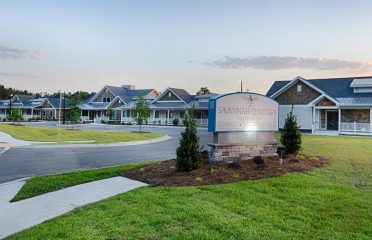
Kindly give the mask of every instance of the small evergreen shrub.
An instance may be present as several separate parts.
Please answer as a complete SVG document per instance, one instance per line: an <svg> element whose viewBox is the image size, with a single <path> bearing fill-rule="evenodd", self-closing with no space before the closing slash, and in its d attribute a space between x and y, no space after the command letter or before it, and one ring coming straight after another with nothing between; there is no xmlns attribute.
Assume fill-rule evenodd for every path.
<svg viewBox="0 0 372 240"><path fill-rule="evenodd" d="M301 149L302 140L301 137L302 137L300 129L297 122L297 117L293 113L293 106L292 109L290 113L289 112L285 121L284 126L281 132L281 140L280 138L281 143L285 148L287 153L292 154L297 154Z"/></svg>
<svg viewBox="0 0 372 240"><path fill-rule="evenodd" d="M172 122L174 126L178 126L179 124L179 119L178 118L174 118Z"/></svg>
<svg viewBox="0 0 372 240"><path fill-rule="evenodd" d="M186 122L186 127L185 131L181 133L180 144L176 151L176 168L180 171L190 171L196 169L201 166L202 162L201 154L199 148L199 139L197 136L197 132L195 123L194 118L194 109L188 109L188 118Z"/></svg>
<svg viewBox="0 0 372 240"><path fill-rule="evenodd" d="M264 158L260 156L256 156L253 158L253 162L256 164L256 168L258 169L262 169L264 166Z"/></svg>

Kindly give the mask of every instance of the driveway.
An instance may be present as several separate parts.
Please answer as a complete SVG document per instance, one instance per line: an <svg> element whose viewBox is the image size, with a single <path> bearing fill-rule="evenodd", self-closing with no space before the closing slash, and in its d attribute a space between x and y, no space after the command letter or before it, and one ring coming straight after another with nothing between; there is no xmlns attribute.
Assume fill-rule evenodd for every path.
<svg viewBox="0 0 372 240"><path fill-rule="evenodd" d="M164 160L174 158L176 149L178 147L180 134L184 129L183 127L160 127L144 126L142 130L166 134L172 137L170 140L154 143L141 145L114 147L99 147L95 148L89 147L42 148L12 148L0 155L0 183L14 180L26 177L84 169L88 169L102 167L118 165L128 163L158 160ZM135 126L98 125L92 124L87 125L80 125L75 127L82 129L88 129L112 131L130 131L139 129ZM201 146L212 142L212 135L204 128L198 129ZM41 124L30 124L44 126L55 127L55 124L48 122Z"/></svg>

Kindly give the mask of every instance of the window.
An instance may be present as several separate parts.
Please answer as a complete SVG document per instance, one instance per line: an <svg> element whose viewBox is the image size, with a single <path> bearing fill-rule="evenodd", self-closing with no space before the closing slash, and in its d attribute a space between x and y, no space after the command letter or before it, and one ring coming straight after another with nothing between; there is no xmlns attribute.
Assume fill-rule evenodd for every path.
<svg viewBox="0 0 372 240"><path fill-rule="evenodd" d="M183 119L184 118L184 114L185 112L184 111L180 111L180 118Z"/></svg>
<svg viewBox="0 0 372 240"><path fill-rule="evenodd" d="M302 86L303 85L299 84L297 86L297 92L302 92Z"/></svg>
<svg viewBox="0 0 372 240"><path fill-rule="evenodd" d="M169 114L169 118L173 118L173 111L170 111Z"/></svg>
<svg viewBox="0 0 372 240"><path fill-rule="evenodd" d="M159 113L159 111L155 111L155 118L159 118L160 111Z"/></svg>
<svg viewBox="0 0 372 240"><path fill-rule="evenodd" d="M130 110L127 110L127 117L131 117Z"/></svg>
<svg viewBox="0 0 372 240"><path fill-rule="evenodd" d="M109 97L104 97L103 100L103 102L111 102L111 98Z"/></svg>
<svg viewBox="0 0 372 240"><path fill-rule="evenodd" d="M201 119L202 117L202 112L201 111L197 111L196 114L196 119Z"/></svg>
<svg viewBox="0 0 372 240"><path fill-rule="evenodd" d="M170 91L168 94L169 99L170 98L172 97L172 93Z"/></svg>

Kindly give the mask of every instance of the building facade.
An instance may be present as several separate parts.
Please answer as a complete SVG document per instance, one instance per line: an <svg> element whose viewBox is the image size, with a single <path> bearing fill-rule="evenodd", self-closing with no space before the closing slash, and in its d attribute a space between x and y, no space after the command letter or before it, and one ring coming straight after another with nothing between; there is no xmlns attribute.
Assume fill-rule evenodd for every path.
<svg viewBox="0 0 372 240"><path fill-rule="evenodd" d="M196 111L196 120L199 125L208 125L208 100L217 94L193 95L189 94L185 89L167 88L161 93L154 89L137 89L132 85L124 85L120 87L110 86L105 86L92 98L81 104L82 114L82 122L95 122L97 123L109 121L115 121L123 123L135 123L133 112L137 98L141 96L145 97L149 105L150 111L150 116L147 120L148 124L165 125L172 125L174 118L178 120L179 124L182 124L187 109L194 107ZM108 115L109 108L113 110L113 115L109 120Z"/></svg>
<svg viewBox="0 0 372 240"><path fill-rule="evenodd" d="M293 109L301 129L307 131L320 134L327 134L372 135L372 77L337 78L325 79L313 79L307 80L301 77L297 77L290 81L276 81L271 87L266 95L279 103L279 127L283 127L286 116Z"/></svg>
<svg viewBox="0 0 372 240"><path fill-rule="evenodd" d="M0 100L0 118L5 119L10 117L10 112L14 109L20 109L24 120L33 119L57 119L59 116L60 102L60 98L51 98L47 97L39 98L35 98L34 96L26 95L15 95L9 100ZM61 106L61 118L65 114L67 114L69 107L70 100L66 98L67 99L63 99Z"/></svg>

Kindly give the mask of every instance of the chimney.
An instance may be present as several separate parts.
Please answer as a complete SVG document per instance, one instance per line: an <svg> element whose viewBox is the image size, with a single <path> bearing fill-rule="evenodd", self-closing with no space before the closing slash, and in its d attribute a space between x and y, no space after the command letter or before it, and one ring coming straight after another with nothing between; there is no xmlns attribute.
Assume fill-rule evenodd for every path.
<svg viewBox="0 0 372 240"><path fill-rule="evenodd" d="M136 90L135 85L123 85L120 87L125 88L128 90L135 90L135 88Z"/></svg>

